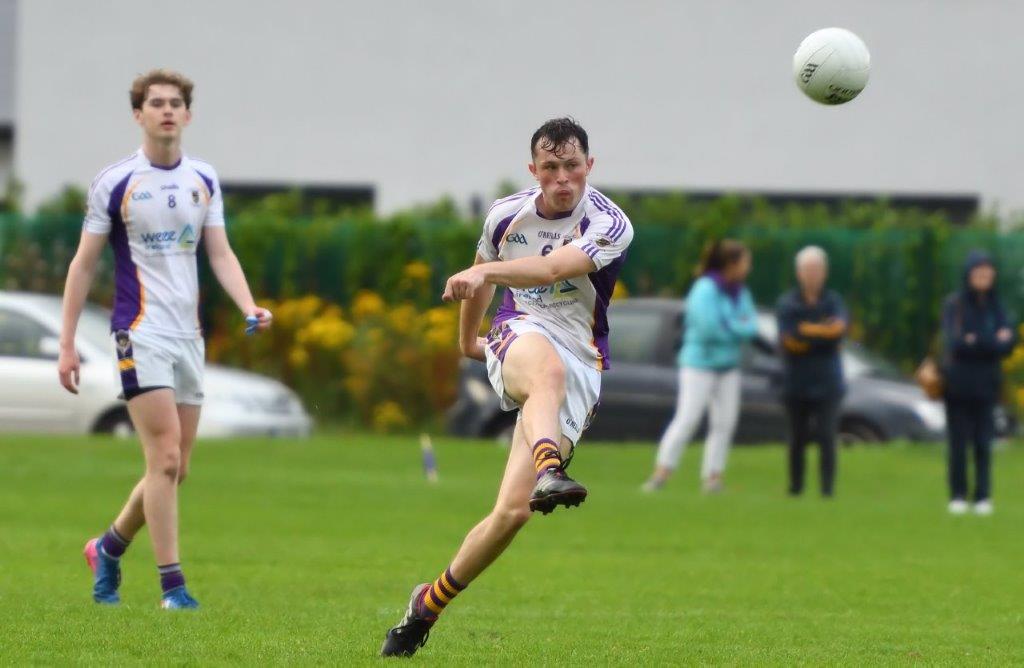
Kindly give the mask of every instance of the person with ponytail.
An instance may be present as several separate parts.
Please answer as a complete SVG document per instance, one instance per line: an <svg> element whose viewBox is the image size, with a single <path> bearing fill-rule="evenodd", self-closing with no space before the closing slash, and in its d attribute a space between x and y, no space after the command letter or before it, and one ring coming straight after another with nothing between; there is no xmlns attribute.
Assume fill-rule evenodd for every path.
<svg viewBox="0 0 1024 668"><path fill-rule="evenodd" d="M652 492L661 488L677 468L685 448L698 428L704 413L708 411L708 430L704 451L701 475L704 492L720 492L726 460L738 417L741 386L739 369L743 344L757 336L757 313L745 281L751 269L751 253L739 240L723 239L707 244L696 272L697 277L686 298L683 345L678 358L680 368L676 411L660 442L653 474L644 485L644 490Z"/></svg>

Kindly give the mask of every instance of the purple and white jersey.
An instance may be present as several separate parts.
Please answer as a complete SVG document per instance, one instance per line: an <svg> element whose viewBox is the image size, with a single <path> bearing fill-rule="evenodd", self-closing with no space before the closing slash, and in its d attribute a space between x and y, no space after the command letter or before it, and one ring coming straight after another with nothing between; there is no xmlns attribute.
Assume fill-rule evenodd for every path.
<svg viewBox="0 0 1024 668"><path fill-rule="evenodd" d="M527 288L505 288L505 295L492 324L493 329L509 319L524 318L540 324L562 345L585 363L603 371L610 366L607 311L616 280L633 236L631 223L621 209L594 188L587 186L582 198L574 210L555 219L547 219L538 213L535 202L542 192L536 187L496 201L488 212L477 252L486 261L508 260L546 254L559 247L571 244L581 249L595 262L595 272L552 285Z"/></svg>
<svg viewBox="0 0 1024 668"><path fill-rule="evenodd" d="M223 202L216 173L208 163L185 156L173 168L152 165L141 149L133 155L104 169L93 182L89 192L84 228L89 233L108 234L115 258L115 293L111 330L137 330L162 336L193 339L201 337L198 314L198 277L196 252L204 226L224 226Z"/></svg>

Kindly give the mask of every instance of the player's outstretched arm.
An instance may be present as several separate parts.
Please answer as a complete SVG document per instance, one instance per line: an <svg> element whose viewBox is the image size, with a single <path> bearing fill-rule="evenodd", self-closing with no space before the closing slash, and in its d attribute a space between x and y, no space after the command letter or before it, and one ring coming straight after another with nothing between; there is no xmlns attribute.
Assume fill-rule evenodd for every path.
<svg viewBox="0 0 1024 668"><path fill-rule="evenodd" d="M107 241L108 234L91 232L83 230L77 251L69 266L64 290L62 308L62 325L60 333L60 351L58 361L58 371L61 384L70 392L77 394L80 377L80 362L75 343L75 338L78 322L94 278L99 258Z"/></svg>
<svg viewBox="0 0 1024 668"><path fill-rule="evenodd" d="M575 246L569 245L562 247L546 256L529 257L506 261L488 262L477 264L455 275L448 279L443 297L445 301L463 300L473 297L480 288L487 284L519 288L525 288L543 286L563 280L588 274L596 270L595 262L583 251Z"/></svg>
<svg viewBox="0 0 1024 668"><path fill-rule="evenodd" d="M256 305L241 266L228 241L224 226L205 226L203 234L203 241L212 269L217 280L247 318L256 317L256 330L263 331L270 327L272 320L272 312Z"/></svg>
<svg viewBox="0 0 1024 668"><path fill-rule="evenodd" d="M486 341L478 336L485 312L493 298L496 287L492 284L485 284L475 292L473 296L463 301L460 307L459 341L462 354L469 358L485 362L484 346ZM486 262L478 253L474 266L480 265Z"/></svg>

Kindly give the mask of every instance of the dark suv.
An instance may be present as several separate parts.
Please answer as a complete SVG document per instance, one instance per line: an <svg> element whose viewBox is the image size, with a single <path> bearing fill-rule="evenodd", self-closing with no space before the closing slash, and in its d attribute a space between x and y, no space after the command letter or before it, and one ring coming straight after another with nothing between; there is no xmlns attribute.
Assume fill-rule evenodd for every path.
<svg viewBox="0 0 1024 668"><path fill-rule="evenodd" d="M600 409L585 438L593 440L658 440L670 420L675 407L678 377L676 358L681 341L684 304L680 299L637 298L616 301L609 310L612 368L603 374ZM899 439L934 441L944 438L945 416L941 402L929 400L915 384L886 362L854 345L846 345L842 353L848 388L841 407L840 430L842 442L871 442ZM759 313L760 336L746 348L743 363L741 411L736 434L737 442L781 442L787 438L786 414L780 400L781 360L776 350L777 325L771 312ZM515 413L501 411L482 362L463 360L458 400L448 414L449 432L459 435L507 438L514 424Z"/></svg>

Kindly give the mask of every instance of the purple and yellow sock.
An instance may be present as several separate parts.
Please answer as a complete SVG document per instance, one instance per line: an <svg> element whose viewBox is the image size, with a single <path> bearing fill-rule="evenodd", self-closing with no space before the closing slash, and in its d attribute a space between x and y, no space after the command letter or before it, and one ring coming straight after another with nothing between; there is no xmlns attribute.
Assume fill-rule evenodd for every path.
<svg viewBox="0 0 1024 668"><path fill-rule="evenodd" d="M562 467L562 462L557 444L552 439L544 438L539 440L533 445L532 450L533 456L538 478L550 469L556 469Z"/></svg>
<svg viewBox="0 0 1024 668"><path fill-rule="evenodd" d="M164 594L174 589L185 585L185 579L179 562L171 564L158 566L158 570L160 575L161 587Z"/></svg>
<svg viewBox="0 0 1024 668"><path fill-rule="evenodd" d="M429 588L425 589L420 601L424 611L435 616L440 614L456 595L466 588L453 578L450 567L433 582Z"/></svg>
<svg viewBox="0 0 1024 668"><path fill-rule="evenodd" d="M131 541L120 535L112 525L103 535L98 542L99 549L107 556L114 559L119 559L125 552Z"/></svg>

